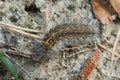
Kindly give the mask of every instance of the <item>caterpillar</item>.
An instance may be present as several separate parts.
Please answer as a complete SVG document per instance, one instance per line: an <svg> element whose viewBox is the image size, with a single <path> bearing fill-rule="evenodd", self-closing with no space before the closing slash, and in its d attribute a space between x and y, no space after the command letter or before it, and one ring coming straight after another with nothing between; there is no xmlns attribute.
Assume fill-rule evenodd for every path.
<svg viewBox="0 0 120 80"><path fill-rule="evenodd" d="M99 34L99 31L96 31L99 29L95 29L93 26L89 26L81 25L82 26L75 25L61 24L63 25L58 25L54 28L49 30L50 31L46 34L45 35L43 41L40 43L35 43L32 49L31 48L31 52L34 53L30 56L33 58L38 61L45 60L49 59L50 56L54 54L52 53L55 53L53 49L52 49L56 44L59 40L66 38L75 37L73 38L77 37L81 37L90 36L95 34Z"/></svg>

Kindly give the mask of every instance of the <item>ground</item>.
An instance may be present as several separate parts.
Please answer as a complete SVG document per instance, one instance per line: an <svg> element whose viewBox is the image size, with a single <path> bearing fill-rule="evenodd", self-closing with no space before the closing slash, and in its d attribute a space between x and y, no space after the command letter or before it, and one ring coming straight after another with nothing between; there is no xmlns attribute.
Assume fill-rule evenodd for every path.
<svg viewBox="0 0 120 80"><path fill-rule="evenodd" d="M90 0L1 0L0 3L0 21L10 24L17 25L26 28L35 29L40 31L43 33L36 34L40 36L40 38L44 38L44 35L49 32L49 30L55 27L57 26L55 25L67 24L69 24L65 26L68 27L68 25L76 24L81 25L86 25L93 26L95 30L100 32L101 34L94 35L94 37L87 38L86 34L84 37L88 39L88 42L94 39L91 38L95 38L100 44L103 44L109 48L113 49L113 46L119 26L119 22L117 21L114 22L108 25L102 25L95 17L92 11ZM14 53L9 49L3 48L0 49L3 51L7 52L7 54L13 58L15 62L22 66L26 73L21 70L17 67L16 67L20 80L30 80L29 76L31 76L31 80L75 80L80 74L80 70L83 66L91 54L94 48L93 46L89 51L86 51L82 53L79 52L87 49L85 48L80 48L74 49L70 52L66 52L62 51L59 49L55 49L57 54L58 54L57 57L53 57L48 61L41 63L25 57L13 54L10 53ZM39 45L42 41L43 40L30 37L26 36L6 28L1 27L0 30L0 43L3 44L10 44L17 50L16 54L23 53L22 55L27 54L32 54L30 49L32 45L37 42ZM90 75L88 80L110 80L110 68L111 55L108 51L104 50L99 47L101 51L101 55L96 68L93 70L91 75ZM114 76L115 74L115 76L111 78L111 80L119 80L119 79L115 77L120 75L120 60L119 58L115 56L114 61L113 70L112 72ZM58 46L62 46L59 44L62 43L62 44L77 43L77 44L84 43L81 46L85 45L85 42L78 38L72 39L74 38L71 38L67 39L63 39L58 42L54 47ZM10 80L14 78L12 77L11 77L9 72L0 65L0 80ZM76 55L69 58L62 55L60 54L66 54L69 56L73 54L77 54ZM119 44L117 47L117 53L119 53L120 52L119 48Z"/></svg>

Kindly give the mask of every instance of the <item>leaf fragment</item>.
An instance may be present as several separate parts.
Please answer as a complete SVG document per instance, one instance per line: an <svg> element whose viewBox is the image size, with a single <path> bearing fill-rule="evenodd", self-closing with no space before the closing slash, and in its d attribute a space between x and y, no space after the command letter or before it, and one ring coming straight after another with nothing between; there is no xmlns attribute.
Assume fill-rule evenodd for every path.
<svg viewBox="0 0 120 80"><path fill-rule="evenodd" d="M109 0L109 1L114 9L119 15L120 17L120 0Z"/></svg>
<svg viewBox="0 0 120 80"><path fill-rule="evenodd" d="M16 80L18 80L18 77L14 67L13 64L9 59L4 53L0 51L0 61L3 65L3 67L4 65L6 69L14 76Z"/></svg>
<svg viewBox="0 0 120 80"><path fill-rule="evenodd" d="M108 1L104 0L92 0L92 5L93 11L95 15L100 21L102 24L109 24L112 20L113 22L114 17L113 19L112 13L109 8L109 6L108 8L109 4Z"/></svg>

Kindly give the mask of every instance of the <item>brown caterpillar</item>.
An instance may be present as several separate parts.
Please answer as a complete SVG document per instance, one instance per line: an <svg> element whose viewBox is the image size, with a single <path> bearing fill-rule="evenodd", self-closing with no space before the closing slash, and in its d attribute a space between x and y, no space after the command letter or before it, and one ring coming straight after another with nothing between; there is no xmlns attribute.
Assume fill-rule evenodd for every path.
<svg viewBox="0 0 120 80"><path fill-rule="evenodd" d="M37 60L37 61L49 59L49 58L53 53L53 52L51 53L50 51L54 51L52 49L56 43L60 40L64 38L75 37L75 36L77 37L81 36L79 37L89 36L94 34L98 34L100 33L93 28L95 27L88 26L84 26L70 25L64 24L62 25L58 25L54 28L50 30L46 35L45 33L45 36L42 42L42 43L39 44L39 43L34 44L34 47L30 50L34 53L30 56L33 56L31 57L35 59L33 60Z"/></svg>

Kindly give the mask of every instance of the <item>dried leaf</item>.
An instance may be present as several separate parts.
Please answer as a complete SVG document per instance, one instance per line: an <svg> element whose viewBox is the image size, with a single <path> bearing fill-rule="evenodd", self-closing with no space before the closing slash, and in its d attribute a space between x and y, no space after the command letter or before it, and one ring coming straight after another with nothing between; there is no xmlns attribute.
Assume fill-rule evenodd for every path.
<svg viewBox="0 0 120 80"><path fill-rule="evenodd" d="M116 12L120 15L120 0L109 0L109 1Z"/></svg>
<svg viewBox="0 0 120 80"><path fill-rule="evenodd" d="M108 8L109 4L108 1L104 0L92 0L92 5L93 11L96 17L100 20L102 24L109 24L111 20L112 21L113 20L112 13L109 8L109 6ZM107 5L107 6L106 7L106 5Z"/></svg>

